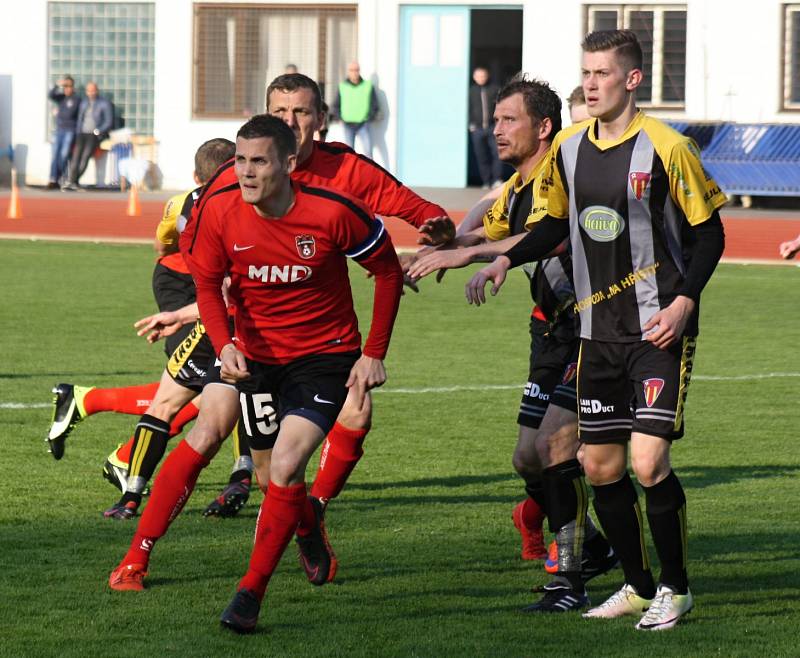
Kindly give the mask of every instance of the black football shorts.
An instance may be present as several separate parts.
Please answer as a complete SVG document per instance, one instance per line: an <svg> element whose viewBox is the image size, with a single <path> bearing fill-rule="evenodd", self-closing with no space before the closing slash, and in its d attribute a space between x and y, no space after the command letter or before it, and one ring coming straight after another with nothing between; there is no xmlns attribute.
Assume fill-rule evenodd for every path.
<svg viewBox="0 0 800 658"><path fill-rule="evenodd" d="M671 441L682 438L684 430L684 408L691 376L696 343L696 337L684 337L665 350L659 349L647 341L628 343L610 343L585 339L581 341L578 371L578 393L579 437L581 442L598 444L626 442L633 431L655 436Z"/></svg>
<svg viewBox="0 0 800 658"><path fill-rule="evenodd" d="M577 408L576 399L577 362L578 358L579 341L577 337L571 340L534 331L534 321L531 323L531 350L528 381L525 386L520 404L517 423L522 426L538 429L550 403L575 413Z"/></svg>
<svg viewBox="0 0 800 658"><path fill-rule="evenodd" d="M303 417L319 426L325 434L329 432L337 418L347 396L348 390L345 385L354 364L360 356L360 350L355 352L322 354L305 356L286 364L265 364L248 359L247 364L251 377L235 385L240 392L241 414L238 431L248 438L251 449L258 450L272 449L277 438L281 419L288 415L297 415Z"/></svg>

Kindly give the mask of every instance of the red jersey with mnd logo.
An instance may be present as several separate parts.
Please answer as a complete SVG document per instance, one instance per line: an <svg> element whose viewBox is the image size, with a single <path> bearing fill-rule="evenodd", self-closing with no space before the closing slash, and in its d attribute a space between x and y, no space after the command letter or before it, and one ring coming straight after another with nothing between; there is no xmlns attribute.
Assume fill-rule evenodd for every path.
<svg viewBox="0 0 800 658"><path fill-rule="evenodd" d="M247 357L265 363L285 363L306 355L353 351L362 346L353 304L346 261L348 256L376 275L376 287L371 330L363 350L364 355L384 359L400 299L403 275L385 226L360 201L335 191L292 183L295 199L286 215L276 218L259 216L252 205L243 202L238 182L204 194L196 208L188 229L182 234L180 245L196 283L200 314L217 353L231 340L220 288L224 274L231 273L229 295L236 306L236 345Z"/></svg>

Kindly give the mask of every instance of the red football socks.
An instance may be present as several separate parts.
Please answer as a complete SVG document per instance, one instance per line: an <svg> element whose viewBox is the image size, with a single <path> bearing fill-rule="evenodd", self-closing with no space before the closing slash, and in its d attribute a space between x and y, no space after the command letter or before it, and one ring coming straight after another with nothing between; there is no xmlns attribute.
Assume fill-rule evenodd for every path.
<svg viewBox="0 0 800 658"><path fill-rule="evenodd" d="M170 439L171 438L181 433L185 425L196 418L199 414L199 410L194 401L190 401L178 412L172 421L169 432Z"/></svg>
<svg viewBox="0 0 800 658"><path fill-rule="evenodd" d="M169 437L171 438L181 433L186 424L197 417L199 410L194 401L190 401L181 409L173 420L170 426ZM118 459L127 464L130 462L130 455L135 437L131 437L128 442L118 448L116 455Z"/></svg>
<svg viewBox="0 0 800 658"><path fill-rule="evenodd" d="M320 456L320 465L310 493L314 497L327 501L337 496L343 488L350 474L363 454L362 445L369 430L363 429L356 430L347 428L337 422L334 425L323 444Z"/></svg>
<svg viewBox="0 0 800 658"><path fill-rule="evenodd" d="M523 503L522 508L521 519L524 526L529 529L537 529L541 528L543 520L545 516L544 512L533 498L527 497Z"/></svg>
<svg viewBox="0 0 800 658"><path fill-rule="evenodd" d="M191 494L201 470L210 463L208 459L196 451L184 440L177 445L164 462L154 482L149 502L140 520L129 550L121 564L148 564L150 553L156 541L165 534L171 522L178 515Z"/></svg>
<svg viewBox="0 0 800 658"><path fill-rule="evenodd" d="M130 464L130 458L133 445L135 437L131 437L127 442L119 447L116 452L116 457L121 461L126 464Z"/></svg>
<svg viewBox="0 0 800 658"><path fill-rule="evenodd" d="M310 533L316 523L316 514L310 498L306 498L306 503L302 509L300 521L296 531L297 535L305 537Z"/></svg>
<svg viewBox="0 0 800 658"><path fill-rule="evenodd" d="M239 584L239 589L249 589L261 600L264 595L269 580L289 542L294 534L307 502L306 487L304 483L282 487L270 481L267 494L262 502L257 523L255 542L247 572Z"/></svg>
<svg viewBox="0 0 800 658"><path fill-rule="evenodd" d="M145 385L115 388L95 388L88 391L84 397L83 404L87 416L102 412L114 412L135 415L141 415L147 411L158 388L159 381Z"/></svg>

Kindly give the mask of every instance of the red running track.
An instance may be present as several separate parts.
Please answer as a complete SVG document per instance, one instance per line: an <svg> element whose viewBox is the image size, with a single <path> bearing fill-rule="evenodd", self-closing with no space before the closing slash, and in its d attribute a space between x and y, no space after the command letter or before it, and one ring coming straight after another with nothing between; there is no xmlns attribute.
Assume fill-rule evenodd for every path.
<svg viewBox="0 0 800 658"><path fill-rule="evenodd" d="M75 240L79 241L152 242L164 203L163 199L141 201L142 217L130 217L126 216L127 200L123 195L116 199L103 198L99 199L82 198L71 195L25 197L23 192L21 203L24 218L15 220L7 219L8 194L0 195L0 238L26 238ZM730 259L780 261L777 251L780 242L793 238L800 233L800 216L775 218L774 213L754 211L744 216L739 210L735 216L726 215L723 209L726 238L725 258ZM387 224L395 246L410 249L416 245L417 237L416 230L399 220L390 220ZM451 210L451 215L457 222L463 217L464 211Z"/></svg>

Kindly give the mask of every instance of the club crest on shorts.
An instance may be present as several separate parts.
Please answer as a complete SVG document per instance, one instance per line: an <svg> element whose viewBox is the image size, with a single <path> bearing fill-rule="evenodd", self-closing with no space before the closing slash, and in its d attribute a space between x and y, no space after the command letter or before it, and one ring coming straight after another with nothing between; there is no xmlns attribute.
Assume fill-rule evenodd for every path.
<svg viewBox="0 0 800 658"><path fill-rule="evenodd" d="M577 363L573 362L568 364L565 369L562 378L561 385L566 385L570 383L575 377L577 373Z"/></svg>
<svg viewBox="0 0 800 658"><path fill-rule="evenodd" d="M653 406L663 389L665 383L664 379L658 378L650 378L642 381L643 385L645 397L645 401L648 408Z"/></svg>
<svg viewBox="0 0 800 658"><path fill-rule="evenodd" d="M643 172L631 172L629 177L632 190L636 196L637 200L641 200L651 179L651 174Z"/></svg>
<svg viewBox="0 0 800 658"><path fill-rule="evenodd" d="M301 235L295 236L296 246L300 257L304 259L311 259L315 254L315 238L311 235L305 234Z"/></svg>

